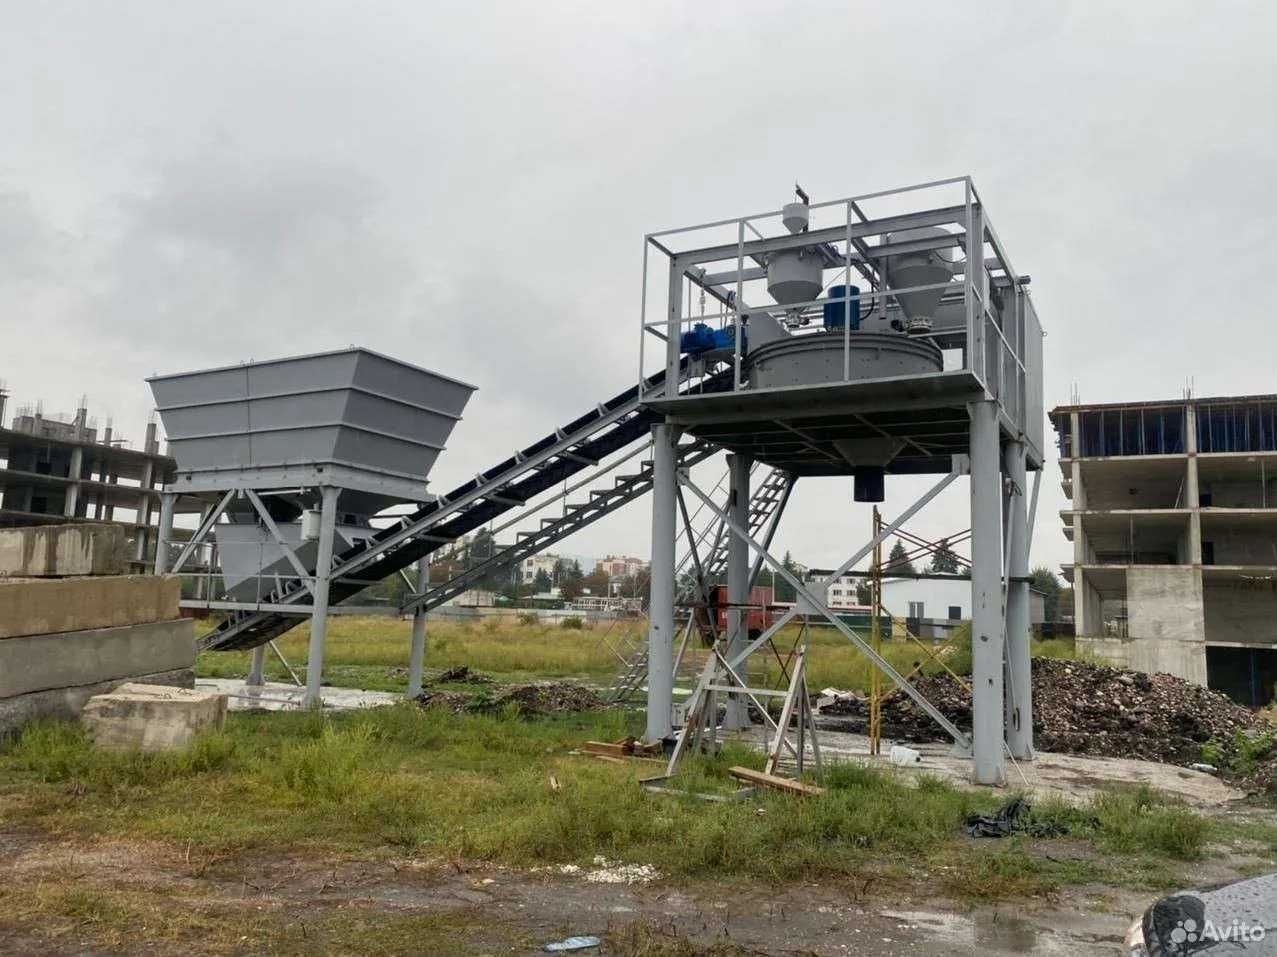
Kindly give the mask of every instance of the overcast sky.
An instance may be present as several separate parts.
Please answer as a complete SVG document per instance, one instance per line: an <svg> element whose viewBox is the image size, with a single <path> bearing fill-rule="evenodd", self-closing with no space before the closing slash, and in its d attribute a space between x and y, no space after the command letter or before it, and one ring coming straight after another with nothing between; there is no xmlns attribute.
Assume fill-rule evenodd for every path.
<svg viewBox="0 0 1277 957"><path fill-rule="evenodd" d="M17 403L43 399L46 411L72 410L83 392L97 416L138 440L151 410L144 375L359 344L466 379L480 387L431 479L442 490L544 434L634 380L641 237L646 232L780 206L796 178L818 200L970 173L1018 270L1028 273L1046 337L1046 406L1067 402L1074 383L1086 402L1177 396L1189 378L1200 395L1275 391L1272 285L1277 215L1277 5L1214 3L1039 4L517 3L40 3L4 1L0 51L0 373ZM855 548L868 526L867 508L852 505L849 479L803 482L778 542L809 564L835 564ZM647 553L648 509L641 503L576 537L564 551ZM1064 503L1053 453L1044 477L1033 559L1056 566L1072 555L1056 514ZM967 525L965 482L912 527L938 535ZM922 483L889 481L887 514L906 505Z"/></svg>

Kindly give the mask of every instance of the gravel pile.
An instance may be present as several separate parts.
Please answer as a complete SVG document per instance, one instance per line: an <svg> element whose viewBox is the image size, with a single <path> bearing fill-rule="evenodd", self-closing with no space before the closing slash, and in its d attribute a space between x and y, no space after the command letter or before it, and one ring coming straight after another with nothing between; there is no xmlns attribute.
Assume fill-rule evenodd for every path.
<svg viewBox="0 0 1277 957"><path fill-rule="evenodd" d="M1202 746L1212 739L1228 747L1238 732L1261 729L1260 719L1224 695L1167 674L1153 675L1073 661L1035 658L1033 680L1036 746L1043 751L1088 755L1135 758L1184 765L1202 761ZM896 691L883 702L883 734L888 737L913 742L943 740L943 732L910 698ZM951 677L944 673L917 678L914 686L946 716L965 731L971 728L971 701L969 693ZM863 731L869 710L866 696L848 692L820 709L823 716L846 715L848 730Z"/></svg>

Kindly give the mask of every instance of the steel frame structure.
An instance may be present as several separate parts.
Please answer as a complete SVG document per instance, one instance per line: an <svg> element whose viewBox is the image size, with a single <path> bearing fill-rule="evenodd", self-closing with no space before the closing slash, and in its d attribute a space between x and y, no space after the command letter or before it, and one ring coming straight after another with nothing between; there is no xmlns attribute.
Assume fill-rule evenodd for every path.
<svg viewBox="0 0 1277 957"><path fill-rule="evenodd" d="M974 781L997 786L1005 782L1005 756L1022 761L1033 757L1027 581L1030 536L1028 470L1039 476L1043 462L1042 333L1027 288L1030 278L1016 272L970 177L956 178L810 205L811 228L797 232L778 230L780 210L648 234L644 243L638 371L645 382L648 336L657 338L665 369L688 368L690 387L658 390L644 405L664 418L653 430L653 506L647 738L655 741L672 733L673 548L679 485L700 499L730 533L727 569L730 605L741 608L748 593L749 555L791 582L799 603L755 640L746 640L739 613L730 620L725 664L741 669L749 654L802 611L825 618L971 755ZM970 478L973 616L973 728L969 736L955 726L773 556L749 529L740 508L748 499L748 468L734 468L728 507L720 508L676 466L680 435L720 447L742 462L759 461L794 475L850 475L854 463L835 443L859 439L888 439L900 449L885 467L888 474L941 474L940 482L845 562L834 577L846 572L960 474ZM792 302L775 300L766 289L768 255L798 249L821 257L822 290L827 272L846 287L861 282L857 305L885 323L911 293L942 290L929 337L946 357L943 371L875 378L851 375L857 337L851 330L852 294ZM845 305L841 334L842 379L762 388L749 381L749 322L766 315L792 330L839 301ZM959 250L954 282L895 288L887 280L890 257L936 250ZM732 346L691 362L680 353L681 332L696 321L732 328ZM740 725L745 702L737 693L726 726ZM666 268L649 277L652 262L664 256ZM694 290L700 290L701 314L691 309ZM663 316L648 316L663 295ZM705 315L704 302L713 299L717 312Z"/></svg>

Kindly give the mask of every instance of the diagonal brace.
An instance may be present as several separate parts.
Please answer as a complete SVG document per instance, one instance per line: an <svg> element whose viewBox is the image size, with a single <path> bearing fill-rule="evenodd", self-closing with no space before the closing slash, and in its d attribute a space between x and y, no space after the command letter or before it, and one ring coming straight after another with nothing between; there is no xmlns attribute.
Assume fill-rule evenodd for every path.
<svg viewBox="0 0 1277 957"><path fill-rule="evenodd" d="M762 555L767 563L793 586L797 594L859 648L863 654L948 733L959 747L968 748L971 740L947 718L884 658L839 618L778 560L771 555L738 524L697 487L686 474L678 472L678 481L689 489L736 534ZM904 520L957 476L951 473L899 521ZM855 562L848 562L839 574Z"/></svg>
<svg viewBox="0 0 1277 957"><path fill-rule="evenodd" d="M311 574L300 561L291 547L282 536L276 524L256 492L247 488L244 492L272 536L281 549L285 557L297 573L301 584L307 592L313 593L310 580Z"/></svg>
<svg viewBox="0 0 1277 957"><path fill-rule="evenodd" d="M197 545L201 542L216 523L236 494L235 489L226 492L217 505L201 523L195 533L187 543L172 567L168 570L168 574L176 574L190 557L193 553Z"/></svg>

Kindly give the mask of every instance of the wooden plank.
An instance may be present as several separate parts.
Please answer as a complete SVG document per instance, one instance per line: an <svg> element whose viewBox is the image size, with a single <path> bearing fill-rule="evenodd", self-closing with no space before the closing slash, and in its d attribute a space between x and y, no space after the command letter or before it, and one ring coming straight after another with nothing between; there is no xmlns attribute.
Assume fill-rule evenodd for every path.
<svg viewBox="0 0 1277 957"><path fill-rule="evenodd" d="M804 796L818 796L825 793L825 789L820 787L739 766L735 766L729 769L729 774L737 779L753 784Z"/></svg>
<svg viewBox="0 0 1277 957"><path fill-rule="evenodd" d="M591 754L609 756L620 758L628 756L631 752L627 751L623 744L604 742L588 741L580 746L580 750Z"/></svg>

